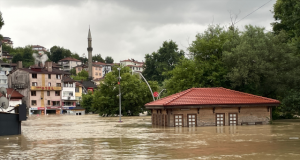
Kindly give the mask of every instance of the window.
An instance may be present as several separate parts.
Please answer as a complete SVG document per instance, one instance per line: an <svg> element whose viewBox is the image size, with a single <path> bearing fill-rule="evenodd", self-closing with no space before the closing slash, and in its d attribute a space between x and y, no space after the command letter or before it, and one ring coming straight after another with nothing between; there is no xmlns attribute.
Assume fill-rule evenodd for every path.
<svg viewBox="0 0 300 160"><path fill-rule="evenodd" d="M51 74L48 74L48 79L51 79Z"/></svg>
<svg viewBox="0 0 300 160"><path fill-rule="evenodd" d="M79 101L81 100L81 97L76 97L75 99Z"/></svg>
<svg viewBox="0 0 300 160"><path fill-rule="evenodd" d="M50 105L51 105L51 103L49 99L47 104Z"/></svg>
<svg viewBox="0 0 300 160"><path fill-rule="evenodd" d="M237 113L229 113L229 125L237 125L238 123L238 118L236 117L238 117Z"/></svg>
<svg viewBox="0 0 300 160"><path fill-rule="evenodd" d="M78 71L81 71L81 68L78 68Z"/></svg>
<svg viewBox="0 0 300 160"><path fill-rule="evenodd" d="M73 96L73 92L71 91L64 91L63 94L64 98L65 97Z"/></svg>
<svg viewBox="0 0 300 160"><path fill-rule="evenodd" d="M72 102L64 102L64 106L74 106L74 103Z"/></svg>
<svg viewBox="0 0 300 160"><path fill-rule="evenodd" d="M95 69L96 70L98 70L96 66Z"/></svg>
<svg viewBox="0 0 300 160"><path fill-rule="evenodd" d="M224 126L225 124L225 114L223 113L217 113L216 116L216 125L219 126Z"/></svg>
<svg viewBox="0 0 300 160"><path fill-rule="evenodd" d="M96 74L97 75L98 75L97 71Z"/></svg>
<svg viewBox="0 0 300 160"><path fill-rule="evenodd" d="M36 96L36 91L31 91L31 96Z"/></svg>
<svg viewBox="0 0 300 160"><path fill-rule="evenodd" d="M32 78L36 78L35 79L37 78L37 74L32 74Z"/></svg>
<svg viewBox="0 0 300 160"><path fill-rule="evenodd" d="M55 91L55 96L60 96L60 91Z"/></svg>
<svg viewBox="0 0 300 160"><path fill-rule="evenodd" d="M196 115L194 114L189 114L187 115L188 117L187 121L188 119L188 126L190 127L198 125L197 124L196 119Z"/></svg>
<svg viewBox="0 0 300 160"><path fill-rule="evenodd" d="M50 91L47 91L47 96L50 96Z"/></svg>
<svg viewBox="0 0 300 160"><path fill-rule="evenodd" d="M61 83L56 83L56 87L61 87Z"/></svg>
<svg viewBox="0 0 300 160"><path fill-rule="evenodd" d="M181 114L176 114L175 113L174 118L175 124L174 122L175 127L179 126L183 126L183 115Z"/></svg>
<svg viewBox="0 0 300 160"><path fill-rule="evenodd" d="M37 86L37 82L32 82L32 86Z"/></svg>
<svg viewBox="0 0 300 160"><path fill-rule="evenodd" d="M51 86L51 82L48 82L48 86Z"/></svg>
<svg viewBox="0 0 300 160"><path fill-rule="evenodd" d="M32 100L31 103L32 106L36 106L37 104L36 100Z"/></svg>
<svg viewBox="0 0 300 160"><path fill-rule="evenodd" d="M56 77L56 79L61 79L61 75L57 74Z"/></svg>
<svg viewBox="0 0 300 160"><path fill-rule="evenodd" d="M60 106L60 101L53 101L53 106Z"/></svg>
<svg viewBox="0 0 300 160"><path fill-rule="evenodd" d="M76 87L75 89L75 93L76 91L78 94L79 90L79 87Z"/></svg>
<svg viewBox="0 0 300 160"><path fill-rule="evenodd" d="M101 76L101 73L99 73L99 76Z"/></svg>

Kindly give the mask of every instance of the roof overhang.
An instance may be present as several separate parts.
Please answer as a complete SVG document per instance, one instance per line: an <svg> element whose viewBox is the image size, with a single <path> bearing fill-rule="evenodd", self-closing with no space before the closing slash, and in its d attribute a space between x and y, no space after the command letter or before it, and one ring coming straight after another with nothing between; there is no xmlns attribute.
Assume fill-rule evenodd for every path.
<svg viewBox="0 0 300 160"><path fill-rule="evenodd" d="M223 108L240 107L257 107L266 106L271 107L278 106L281 104L268 103L264 104L237 104L215 105L180 105L166 106L156 105L158 106L152 105L145 106L147 110L148 109L184 109L201 108L212 108L216 107Z"/></svg>

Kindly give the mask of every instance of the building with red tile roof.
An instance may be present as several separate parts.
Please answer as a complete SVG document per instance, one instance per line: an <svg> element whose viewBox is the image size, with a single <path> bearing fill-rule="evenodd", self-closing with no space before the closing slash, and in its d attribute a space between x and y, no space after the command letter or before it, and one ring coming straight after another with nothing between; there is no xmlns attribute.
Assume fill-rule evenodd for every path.
<svg viewBox="0 0 300 160"><path fill-rule="evenodd" d="M268 124L271 119L272 107L281 104L278 100L250 94L236 91L220 87L221 88L192 88L146 104L145 107L152 110L152 123L156 125L173 126L195 126L218 125L230 125L253 124Z"/></svg>
<svg viewBox="0 0 300 160"><path fill-rule="evenodd" d="M3 111L6 112L12 110L10 113L14 113L14 112L13 108L18 105L21 104L22 104L22 98L25 97L16 90L11 88L6 88L6 93L7 91L6 95L4 95L1 93L0 92L0 97L4 96L5 97L9 100L9 107Z"/></svg>
<svg viewBox="0 0 300 160"><path fill-rule="evenodd" d="M61 66L62 70L67 71L69 71L75 67L82 64L83 63L79 60L71 57L67 57L65 58L64 58L58 61L58 64L62 66L62 68Z"/></svg>
<svg viewBox="0 0 300 160"><path fill-rule="evenodd" d="M129 60L124 60L120 61L120 65L123 66L127 66L134 72L138 71L141 72L143 71L143 68L144 62L139 62L134 59L127 59Z"/></svg>

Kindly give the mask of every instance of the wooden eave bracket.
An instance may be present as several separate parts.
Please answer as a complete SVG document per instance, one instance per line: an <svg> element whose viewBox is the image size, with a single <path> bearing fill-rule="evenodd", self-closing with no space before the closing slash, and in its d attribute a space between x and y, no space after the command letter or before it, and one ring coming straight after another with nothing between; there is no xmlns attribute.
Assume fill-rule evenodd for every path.
<svg viewBox="0 0 300 160"><path fill-rule="evenodd" d="M240 114L240 111L241 107L238 107L238 111Z"/></svg>
<svg viewBox="0 0 300 160"><path fill-rule="evenodd" d="M198 113L199 115L200 108L198 108Z"/></svg>
<svg viewBox="0 0 300 160"><path fill-rule="evenodd" d="M215 107L213 107L213 113L215 113Z"/></svg>
<svg viewBox="0 0 300 160"><path fill-rule="evenodd" d="M270 106L268 106L267 109L268 112L270 112Z"/></svg>

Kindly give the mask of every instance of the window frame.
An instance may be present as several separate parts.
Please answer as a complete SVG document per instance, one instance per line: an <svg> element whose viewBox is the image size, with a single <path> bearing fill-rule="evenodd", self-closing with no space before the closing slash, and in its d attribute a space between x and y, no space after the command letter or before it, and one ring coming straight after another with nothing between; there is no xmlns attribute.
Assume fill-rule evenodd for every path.
<svg viewBox="0 0 300 160"><path fill-rule="evenodd" d="M189 127L197 127L197 114L187 114L187 126ZM195 122L194 126L192 123L192 126L189 125L190 119L189 121L189 116L193 116L194 115L195 116L194 121L190 121L193 122ZM192 117L191 119L193 119Z"/></svg>
<svg viewBox="0 0 300 160"><path fill-rule="evenodd" d="M31 106L37 106L37 100L31 100ZM32 103L35 102L35 104Z"/></svg>
<svg viewBox="0 0 300 160"><path fill-rule="evenodd" d="M50 91L47 91L47 96L50 96L51 95Z"/></svg>
<svg viewBox="0 0 300 160"><path fill-rule="evenodd" d="M36 91L31 91L31 96L36 96Z"/></svg>
<svg viewBox="0 0 300 160"><path fill-rule="evenodd" d="M48 74L48 79L51 79L51 74Z"/></svg>
<svg viewBox="0 0 300 160"><path fill-rule="evenodd" d="M182 127L184 126L184 121L183 114L174 114L174 127ZM181 116L182 117L181 119L182 121L181 120L181 125L178 125L176 126L176 120L175 116ZM177 119L179 119L178 117ZM179 121L178 120L178 122L179 122Z"/></svg>
<svg viewBox="0 0 300 160"><path fill-rule="evenodd" d="M236 122L235 125L238 125L238 113L228 113L228 125L231 126L229 125L233 125L235 124L231 123L231 121L235 121ZM231 114L235 114L236 115L235 119L236 117L236 120L230 120L231 117L230 116Z"/></svg>
<svg viewBox="0 0 300 160"><path fill-rule="evenodd" d="M55 91L55 96L60 96L60 92L61 91ZM57 94L58 92L59 94Z"/></svg>
<svg viewBox="0 0 300 160"><path fill-rule="evenodd" d="M61 83L56 83L56 87L61 87Z"/></svg>
<svg viewBox="0 0 300 160"><path fill-rule="evenodd" d="M225 113L216 113L215 116L215 120L216 126L225 126ZM217 120L217 115L218 115L222 114L223 116L223 125L218 125L218 123L217 122L221 120Z"/></svg>
<svg viewBox="0 0 300 160"><path fill-rule="evenodd" d="M32 86L39 86L38 85L38 83L36 82L32 82ZM34 85L34 84L35 84L36 85Z"/></svg>
<svg viewBox="0 0 300 160"><path fill-rule="evenodd" d="M32 79L37 79L37 74L32 74Z"/></svg>

